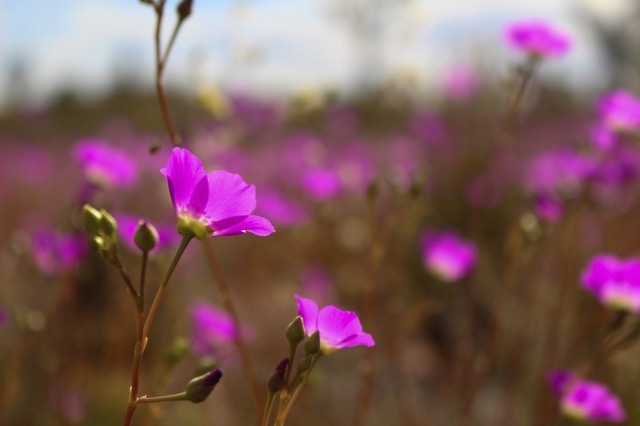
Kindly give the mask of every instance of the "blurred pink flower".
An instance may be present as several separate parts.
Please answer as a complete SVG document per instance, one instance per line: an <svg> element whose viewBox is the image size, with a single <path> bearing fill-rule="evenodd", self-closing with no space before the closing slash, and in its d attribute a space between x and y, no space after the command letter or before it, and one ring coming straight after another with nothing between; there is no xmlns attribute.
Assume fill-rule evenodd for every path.
<svg viewBox="0 0 640 426"><path fill-rule="evenodd" d="M598 111L603 122L610 130L617 131L632 131L640 129L640 100L629 92L622 90L616 90L600 98L598 102Z"/></svg>
<svg viewBox="0 0 640 426"><path fill-rule="evenodd" d="M314 168L306 170L302 178L302 186L306 193L308 195L312 198L320 200L326 200L334 198L339 195L341 188L341 182L338 173L334 170L326 168Z"/></svg>
<svg viewBox="0 0 640 426"><path fill-rule="evenodd" d="M31 243L32 254L37 265L46 275L55 275L72 269L79 265L88 253L88 243L83 235L77 234L60 234L51 230L45 229L36 233L32 236Z"/></svg>
<svg viewBox="0 0 640 426"><path fill-rule="evenodd" d="M581 283L583 288L591 292L603 304L614 309L628 311L636 314L640 313L640 259L636 258L620 259L613 255L607 254L600 254L593 257L590 261L582 275Z"/></svg>
<svg viewBox="0 0 640 426"><path fill-rule="evenodd" d="M76 144L73 152L76 159L82 166L87 180L95 185L107 187L128 187L134 184L138 177L138 167L131 157L125 152L115 148L99 140L83 140Z"/></svg>
<svg viewBox="0 0 640 426"><path fill-rule="evenodd" d="M200 357L211 356L223 358L228 360L232 355L234 349L228 345L236 339L237 330L231 317L226 313L204 302L197 302L191 306L190 311L191 325L191 345L193 353ZM251 332L243 327L240 332L243 339L249 339Z"/></svg>
<svg viewBox="0 0 640 426"><path fill-rule="evenodd" d="M468 100L476 93L479 86L479 81L475 69L468 67L459 65L448 69L447 69L443 77L443 86L446 93L450 98L458 100Z"/></svg>
<svg viewBox="0 0 640 426"><path fill-rule="evenodd" d="M627 416L625 411L618 397L610 391L606 385L596 382L588 381L580 378L567 371L554 371L548 375L548 380L552 388L560 397L560 401L561 411L566 415L580 421L593 422L598 422L602 421L620 423L625 421Z"/></svg>
<svg viewBox="0 0 640 426"><path fill-rule="evenodd" d="M421 244L423 261L426 268L446 282L452 282L457 281L469 274L475 265L477 258L477 251L474 244L461 238L453 231L426 231L421 238Z"/></svg>
<svg viewBox="0 0 640 426"><path fill-rule="evenodd" d="M287 198L276 190L262 189L258 197L259 202L257 207L256 212L269 217L274 224L286 226L295 225L305 222L309 217L309 213L305 206Z"/></svg>
<svg viewBox="0 0 640 426"><path fill-rule="evenodd" d="M513 23L508 25L505 32L505 36L508 42L516 49L525 53L541 57L546 57L559 56L568 52L571 47L571 40L568 35L543 21L533 20Z"/></svg>

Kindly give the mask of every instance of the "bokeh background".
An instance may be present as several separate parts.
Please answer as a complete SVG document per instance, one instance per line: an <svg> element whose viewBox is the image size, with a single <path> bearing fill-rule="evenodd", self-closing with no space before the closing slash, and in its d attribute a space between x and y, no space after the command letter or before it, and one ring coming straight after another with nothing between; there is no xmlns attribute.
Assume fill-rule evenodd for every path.
<svg viewBox="0 0 640 426"><path fill-rule="evenodd" d="M258 188L258 213L272 220L278 233L262 239L251 235L215 239L214 245L237 302L259 379L265 380L288 351L283 329L296 315L295 293L357 312L377 347L344 350L322 360L290 418L290 425L534 425L565 424L545 377L551 369L577 369L596 346L613 314L579 286L581 272L593 253L638 254L640 156L634 147L611 159L616 178L594 183L573 175L567 163L538 160L545 155L592 155L597 97L615 88L639 89L640 5L633 0L455 1L407 0L195 1L193 13L182 28L164 74L170 108L185 145L198 154L208 170L219 168L238 173ZM153 12L140 2L120 0L30 0L0 4L0 346L0 423L8 425L110 425L119 423L126 404L134 336L134 310L116 271L87 248L66 264L55 239L71 235L82 239L80 208L85 200L119 215L143 217L170 229L175 220L164 177L159 173L171 149L154 92ZM193 339L192 307L199 301L223 309L200 244L192 244L179 266L153 331L143 367L142 392L150 395L181 390L204 360L192 350L173 363L170 352ZM251 425L256 418L233 344L213 340L211 352L226 374L209 400L201 405L173 404L139 408L135 424L182 425ZM504 29L510 22L540 18L572 35L573 48L568 55L543 61L534 76L503 146L503 121L516 88L523 56L505 43ZM446 283L424 268L420 238L428 231L453 230L476 245L479 259L472 273L460 282ZM72 152L83 140L100 140L128 154L135 163L137 178L133 185L94 187ZM637 347L631 345L593 368L590 378L606 382L621 397L630 425L639 424ZM565 189L562 217L549 221L535 209L536 161L547 164L540 173ZM155 289L176 245L152 255L148 288ZM123 245L121 253L127 269L137 277L140 255ZM165 42L173 26L175 3L168 1L163 35Z"/></svg>

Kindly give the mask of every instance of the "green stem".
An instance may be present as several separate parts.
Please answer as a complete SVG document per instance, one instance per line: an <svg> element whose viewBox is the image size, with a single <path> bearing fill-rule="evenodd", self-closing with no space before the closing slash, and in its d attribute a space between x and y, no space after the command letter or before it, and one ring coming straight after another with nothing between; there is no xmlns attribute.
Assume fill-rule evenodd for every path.
<svg viewBox="0 0 640 426"><path fill-rule="evenodd" d="M286 406L278 416L276 420L275 426L284 426L286 420L292 408L300 394L306 383L308 378L321 355L321 353L317 353L313 358L309 369L304 375L300 384L296 388L289 400L286 402Z"/></svg>
<svg viewBox="0 0 640 426"><path fill-rule="evenodd" d="M262 426L268 426L268 422L271 415L272 410L274 403L276 394L271 392L269 392L265 407L265 408L262 421Z"/></svg>
<svg viewBox="0 0 640 426"><path fill-rule="evenodd" d="M163 69L166 64L167 61L176 39L180 28L181 28L183 21L182 19L178 19L178 20L175 25L164 55L161 60L161 62Z"/></svg>
<svg viewBox="0 0 640 426"><path fill-rule="evenodd" d="M152 403L168 402L181 401L186 401L186 391L178 393L169 395L165 395L152 397L144 396L137 398L136 402L137 404Z"/></svg>
<svg viewBox="0 0 640 426"><path fill-rule="evenodd" d="M150 329L165 291L170 278L172 275L179 261L187 246L193 237L193 235L185 235L182 240L173 259L155 296L145 322L143 330L143 338L145 341L145 347L149 335Z"/></svg>

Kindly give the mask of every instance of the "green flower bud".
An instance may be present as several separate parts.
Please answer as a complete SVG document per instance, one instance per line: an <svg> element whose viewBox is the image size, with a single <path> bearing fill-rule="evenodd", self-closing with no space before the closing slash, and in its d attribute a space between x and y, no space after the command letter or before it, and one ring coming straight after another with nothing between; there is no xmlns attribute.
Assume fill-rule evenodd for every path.
<svg viewBox="0 0 640 426"><path fill-rule="evenodd" d="M187 400L193 403L199 403L205 401L218 383L222 376L222 370L218 369L215 369L201 376L195 377L189 382L185 391Z"/></svg>
<svg viewBox="0 0 640 426"><path fill-rule="evenodd" d="M100 212L101 213L100 228L103 233L110 238L114 238L117 230L117 222L105 209L101 209Z"/></svg>
<svg viewBox="0 0 640 426"><path fill-rule="evenodd" d="M298 316L288 325L285 333L290 345L295 346L299 344L305 337L305 331L303 323L301 316Z"/></svg>
<svg viewBox="0 0 640 426"><path fill-rule="evenodd" d="M85 204L82 209L83 225L86 231L92 235L96 235L100 232L101 226L100 226L102 215L99 211L90 205L89 204Z"/></svg>
<svg viewBox="0 0 640 426"><path fill-rule="evenodd" d="M312 361L313 356L311 355L307 355L299 362L298 367L298 373L302 373L310 369Z"/></svg>
<svg viewBox="0 0 640 426"><path fill-rule="evenodd" d="M106 246L105 242L103 238L99 236L94 236L90 241L91 246L97 253L102 254L106 248Z"/></svg>
<svg viewBox="0 0 640 426"><path fill-rule="evenodd" d="M173 366L185 357L189 352L189 343L187 339L183 337L177 337L173 342L166 354L165 359L166 363L169 367Z"/></svg>
<svg viewBox="0 0 640 426"><path fill-rule="evenodd" d="M156 246L159 237L156 228L152 224L147 222L143 220L140 220L136 229L134 236L134 241L136 245L140 250L144 252L148 252Z"/></svg>
<svg viewBox="0 0 640 426"><path fill-rule="evenodd" d="M313 355L320 351L320 340L319 331L316 331L315 333L310 336L304 344L304 348L305 354L309 355Z"/></svg>
<svg viewBox="0 0 640 426"><path fill-rule="evenodd" d="M273 373L270 376L267 382L267 389L269 393L274 394L279 392L286 386L285 377L286 369L289 362L289 358L284 358L277 366Z"/></svg>

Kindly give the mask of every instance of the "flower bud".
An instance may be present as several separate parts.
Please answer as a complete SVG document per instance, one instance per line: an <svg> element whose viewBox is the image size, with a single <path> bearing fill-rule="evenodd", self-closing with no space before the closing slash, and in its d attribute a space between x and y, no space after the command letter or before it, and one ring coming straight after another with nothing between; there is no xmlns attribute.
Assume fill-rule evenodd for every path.
<svg viewBox="0 0 640 426"><path fill-rule="evenodd" d="M304 348L305 354L309 355L313 355L317 353L320 349L320 340L319 331L316 331L315 333L310 336L304 344Z"/></svg>
<svg viewBox="0 0 640 426"><path fill-rule="evenodd" d="M274 372L270 376L267 382L267 388L269 393L274 394L282 390L286 386L285 377L286 369L289 362L289 358L284 358L277 366Z"/></svg>
<svg viewBox="0 0 640 426"><path fill-rule="evenodd" d="M100 226L102 215L99 211L90 205L89 204L85 204L82 209L83 225L86 231L92 235L96 235L100 232L101 226Z"/></svg>
<svg viewBox="0 0 640 426"><path fill-rule="evenodd" d="M113 216L108 213L104 208L100 210L101 215L100 226L101 231L107 236L111 238L115 237L117 229L117 222Z"/></svg>
<svg viewBox="0 0 640 426"><path fill-rule="evenodd" d="M312 357L311 355L307 355L299 362L298 367L298 373L302 373L308 370L311 366L312 361Z"/></svg>
<svg viewBox="0 0 640 426"><path fill-rule="evenodd" d="M187 400L193 403L199 403L206 400L220 380L222 376L222 370L218 369L215 369L201 376L195 377L189 382L185 391Z"/></svg>
<svg viewBox="0 0 640 426"><path fill-rule="evenodd" d="M172 343L168 351L166 352L165 359L166 364L170 367L174 365L185 357L189 352L189 343L187 339L183 337L177 337Z"/></svg>
<svg viewBox="0 0 640 426"><path fill-rule="evenodd" d="M304 339L305 335L305 331L303 323L301 316L298 316L288 325L285 333L290 345L295 346L299 344Z"/></svg>
<svg viewBox="0 0 640 426"><path fill-rule="evenodd" d="M184 20L190 16L192 11L193 0L182 0L178 5L176 10L177 10L178 17L180 21Z"/></svg>
<svg viewBox="0 0 640 426"><path fill-rule="evenodd" d="M103 238L99 236L93 236L90 241L90 245L97 253L102 254L105 249L106 249L105 242Z"/></svg>
<svg viewBox="0 0 640 426"><path fill-rule="evenodd" d="M134 241L136 245L140 250L144 252L148 252L156 246L159 237L156 228L152 224L147 222L143 220L140 220L134 234Z"/></svg>

